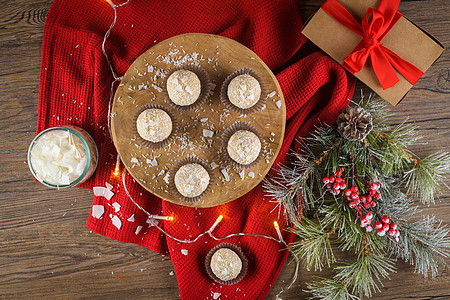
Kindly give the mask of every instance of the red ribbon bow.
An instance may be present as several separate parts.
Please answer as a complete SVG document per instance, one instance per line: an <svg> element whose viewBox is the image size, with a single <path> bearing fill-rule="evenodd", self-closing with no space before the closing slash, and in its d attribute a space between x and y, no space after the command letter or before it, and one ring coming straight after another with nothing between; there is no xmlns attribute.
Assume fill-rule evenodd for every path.
<svg viewBox="0 0 450 300"><path fill-rule="evenodd" d="M400 0L381 0L378 9L369 8L360 25L349 12L336 0L326 0L321 8L332 17L340 23L362 37L362 39L352 52L345 59L343 65L347 70L354 74L360 71L366 63L369 57L371 58L372 66L375 73L383 89L387 89L395 85L399 80L394 68L407 80L414 85L423 74L421 70L401 58L392 51L383 46L380 42L402 16L397 10Z"/></svg>

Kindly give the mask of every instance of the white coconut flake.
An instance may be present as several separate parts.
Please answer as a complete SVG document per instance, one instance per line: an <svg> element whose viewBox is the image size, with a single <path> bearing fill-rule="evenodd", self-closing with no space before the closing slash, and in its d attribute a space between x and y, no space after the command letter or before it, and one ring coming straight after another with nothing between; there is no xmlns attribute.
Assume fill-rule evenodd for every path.
<svg viewBox="0 0 450 300"><path fill-rule="evenodd" d="M169 183L169 173L167 173L165 177L163 179L168 185Z"/></svg>
<svg viewBox="0 0 450 300"><path fill-rule="evenodd" d="M134 214L130 216L127 220L127 221L132 222L136 221L135 220Z"/></svg>
<svg viewBox="0 0 450 300"><path fill-rule="evenodd" d="M218 299L221 295L221 293L215 292L213 294L213 299Z"/></svg>
<svg viewBox="0 0 450 300"><path fill-rule="evenodd" d="M270 134L273 136L275 136L275 133L271 132Z"/></svg>
<svg viewBox="0 0 450 300"><path fill-rule="evenodd" d="M225 181L229 181L230 179L229 175L226 169L222 169L221 172L223 175L225 179Z"/></svg>
<svg viewBox="0 0 450 300"><path fill-rule="evenodd" d="M108 200L110 200L114 195L114 193L110 190L105 188L104 197Z"/></svg>
<svg viewBox="0 0 450 300"><path fill-rule="evenodd" d="M136 160L138 159L134 157L132 158L131 159L131 163L137 163L140 161Z"/></svg>
<svg viewBox="0 0 450 300"><path fill-rule="evenodd" d="M213 170L219 166L214 162L211 162L210 165L211 169L213 169Z"/></svg>
<svg viewBox="0 0 450 300"><path fill-rule="evenodd" d="M154 84L152 84L152 87L158 91L158 92L162 92L163 91L162 88Z"/></svg>
<svg viewBox="0 0 450 300"><path fill-rule="evenodd" d="M275 102L276 106L279 108L281 108L281 100L279 100Z"/></svg>
<svg viewBox="0 0 450 300"><path fill-rule="evenodd" d="M105 192L106 188L104 187L93 187L93 191L95 196L104 196L105 194Z"/></svg>
<svg viewBox="0 0 450 300"><path fill-rule="evenodd" d="M206 137L213 137L214 133L213 131L207 129L203 129L203 136Z"/></svg>
<svg viewBox="0 0 450 300"><path fill-rule="evenodd" d="M188 250L186 249L181 249L181 253L184 255L188 255Z"/></svg>
<svg viewBox="0 0 450 300"><path fill-rule="evenodd" d="M140 233L139 232L142 230L142 226L137 226L135 233L136 235Z"/></svg>
<svg viewBox="0 0 450 300"><path fill-rule="evenodd" d="M100 219L104 213L104 206L102 205L93 205L92 210L92 216L95 218Z"/></svg>
<svg viewBox="0 0 450 300"><path fill-rule="evenodd" d="M158 163L156 159L154 158L155 159L151 160L150 164L153 166L158 166Z"/></svg>
<svg viewBox="0 0 450 300"><path fill-rule="evenodd" d="M276 92L274 91L273 91L267 95L267 97L271 97L275 96Z"/></svg>
<svg viewBox="0 0 450 300"><path fill-rule="evenodd" d="M111 191L112 191L114 187L113 186L113 185L107 182L105 182L106 188Z"/></svg>
<svg viewBox="0 0 450 300"><path fill-rule="evenodd" d="M200 122L204 123L204 122L208 121L208 118L202 118L201 117Z"/></svg>
<svg viewBox="0 0 450 300"><path fill-rule="evenodd" d="M255 176L254 172L249 172L248 175L249 177L254 178Z"/></svg>
<svg viewBox="0 0 450 300"><path fill-rule="evenodd" d="M120 205L119 203L115 202L111 205L114 207L116 214L119 210L120 211L121 206Z"/></svg>
<svg viewBox="0 0 450 300"><path fill-rule="evenodd" d="M245 175L245 170L241 170L239 173L239 176L242 178L240 179L244 179Z"/></svg>
<svg viewBox="0 0 450 300"><path fill-rule="evenodd" d="M173 276L175 274L174 271L172 271L168 274L171 276Z"/></svg>
<svg viewBox="0 0 450 300"><path fill-rule="evenodd" d="M118 229L120 229L122 225L122 223L118 216L114 215L113 215L111 219L114 226Z"/></svg>

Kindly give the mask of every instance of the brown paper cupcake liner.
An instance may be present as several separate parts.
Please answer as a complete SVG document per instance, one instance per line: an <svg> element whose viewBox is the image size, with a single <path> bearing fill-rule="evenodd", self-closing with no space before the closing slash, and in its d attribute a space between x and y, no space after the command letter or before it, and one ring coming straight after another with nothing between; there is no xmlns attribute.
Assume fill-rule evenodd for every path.
<svg viewBox="0 0 450 300"><path fill-rule="evenodd" d="M159 105L154 104L150 104L141 107L136 113L133 119L133 133L137 136L137 140L143 145L151 149L155 150L160 149L164 147L174 140L176 134L178 123L176 118L173 113L169 111L166 107ZM152 142L145 139L140 136L137 130L137 121L139 114L148 109L152 109L152 108L156 109L160 109L164 111L168 114L172 121L172 131L167 138L160 142Z"/></svg>
<svg viewBox="0 0 450 300"><path fill-rule="evenodd" d="M210 166L201 160L196 157L187 157L177 162L169 172L169 192L173 195L177 196L181 200L192 203L200 200L203 196L209 192L214 181L214 176L213 178L214 173ZM210 180L208 185L206 189L199 195L195 197L187 197L181 194L176 187L174 178L176 173L182 166L191 163L195 163L199 164L205 168L208 173Z"/></svg>
<svg viewBox="0 0 450 300"><path fill-rule="evenodd" d="M253 70L249 68L243 68L230 74L224 81L221 87L220 94L220 99L223 104L229 109L242 114L248 115L257 112L265 107L266 99L266 88L264 83L260 77ZM247 74L252 76L259 82L261 90L260 98L252 107L245 109L240 108L236 106L229 100L228 95L228 86L232 79L238 76L243 74Z"/></svg>
<svg viewBox="0 0 450 300"><path fill-rule="evenodd" d="M256 128L246 122L238 121L227 128L223 133L221 138L224 151L222 151L223 157L230 164L238 168L249 169L257 165L261 159L263 155L263 150L265 146L264 140ZM249 164L245 165L237 162L231 158L227 150L229 140L233 134L240 130L244 130L249 131L255 134L259 139L261 143L261 148L260 152L255 160Z"/></svg>
<svg viewBox="0 0 450 300"><path fill-rule="evenodd" d="M244 255L240 247L233 244L227 243L223 243L218 245L209 251L206 257L205 262L205 268L207 273L210 278L217 282L221 284L229 285L233 285L237 283L242 280L245 276L248 270L248 261ZM213 273L210 265L212 257L215 252L221 248L227 248L233 250L240 258L242 262L242 267L241 271L238 276L234 279L228 281L224 281L220 279Z"/></svg>
<svg viewBox="0 0 450 300"><path fill-rule="evenodd" d="M213 86L209 77L208 73L202 68L196 65L187 65L171 69L169 71L163 82L162 87L165 100L170 105L176 109L184 111L193 109L199 106L205 102L211 94L213 90ZM171 101L167 89L167 81L171 74L179 70L188 70L194 72L198 77L201 83L201 91L199 96L197 100L193 104L184 106L178 105Z"/></svg>

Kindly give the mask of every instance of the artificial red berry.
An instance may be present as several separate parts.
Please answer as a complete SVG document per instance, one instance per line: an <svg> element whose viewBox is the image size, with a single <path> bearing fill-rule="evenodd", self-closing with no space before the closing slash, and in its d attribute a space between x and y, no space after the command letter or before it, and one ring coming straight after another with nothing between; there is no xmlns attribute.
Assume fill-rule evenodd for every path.
<svg viewBox="0 0 450 300"><path fill-rule="evenodd" d="M383 229L385 231L389 230L389 225L387 224L383 224L382 230Z"/></svg>
<svg viewBox="0 0 450 300"><path fill-rule="evenodd" d="M352 200L357 204L360 204L360 199L358 198Z"/></svg>
<svg viewBox="0 0 450 300"><path fill-rule="evenodd" d="M365 218L370 219L372 219L373 215L371 212L367 212L365 216Z"/></svg>
<svg viewBox="0 0 450 300"><path fill-rule="evenodd" d="M366 226L366 232L369 232L373 231L373 228L370 224Z"/></svg>
<svg viewBox="0 0 450 300"><path fill-rule="evenodd" d="M341 177L342 176L342 172L340 171L336 171L334 175L337 177Z"/></svg>
<svg viewBox="0 0 450 300"><path fill-rule="evenodd" d="M378 193L374 190L370 190L369 193L370 196L375 196L376 193Z"/></svg>
<svg viewBox="0 0 450 300"><path fill-rule="evenodd" d="M375 201L371 201L370 204L371 207L375 207L377 205Z"/></svg>
<svg viewBox="0 0 450 300"><path fill-rule="evenodd" d="M361 206L359 205L357 205L356 208L359 212L361 210Z"/></svg>
<svg viewBox="0 0 450 300"><path fill-rule="evenodd" d="M386 216L385 215L382 219L382 222L386 224L389 224L390 222L389 218Z"/></svg>
<svg viewBox="0 0 450 300"><path fill-rule="evenodd" d="M362 217L360 223L361 227L363 227L367 226L370 222L369 220L364 217Z"/></svg>
<svg viewBox="0 0 450 300"><path fill-rule="evenodd" d="M366 198L367 202L371 202L372 201L372 197L370 195L366 196Z"/></svg>
<svg viewBox="0 0 450 300"><path fill-rule="evenodd" d="M395 223L391 223L390 226L391 229L396 230L397 229L397 225Z"/></svg>
<svg viewBox="0 0 450 300"><path fill-rule="evenodd" d="M345 168L344 167L340 167L340 171L343 172L344 172Z"/></svg>
<svg viewBox="0 0 450 300"><path fill-rule="evenodd" d="M333 185L333 189L339 189L340 187L339 183L335 182Z"/></svg>
<svg viewBox="0 0 450 300"><path fill-rule="evenodd" d="M349 207L351 208L355 208L356 207L356 203L354 201L350 201L352 202L349 202Z"/></svg>
<svg viewBox="0 0 450 300"><path fill-rule="evenodd" d="M367 202L363 204L363 206L365 209L369 209L370 207L370 206Z"/></svg>
<svg viewBox="0 0 450 300"><path fill-rule="evenodd" d="M372 182L369 186L370 191L371 190L375 190L375 186Z"/></svg>
<svg viewBox="0 0 450 300"><path fill-rule="evenodd" d="M400 234L401 233L397 230L393 230L395 231L395 237L398 237Z"/></svg>
<svg viewBox="0 0 450 300"><path fill-rule="evenodd" d="M389 229L388 233L390 236L394 236L395 234L395 230L391 229Z"/></svg>
<svg viewBox="0 0 450 300"><path fill-rule="evenodd" d="M336 177L335 182L337 183L341 183L342 182L342 178L340 177Z"/></svg>
<svg viewBox="0 0 450 300"><path fill-rule="evenodd" d="M352 192L351 195L352 199L360 198L358 196L358 193L354 192Z"/></svg>
<svg viewBox="0 0 450 300"><path fill-rule="evenodd" d="M352 186L351 189L351 191L356 193L358 190L357 186Z"/></svg>
<svg viewBox="0 0 450 300"><path fill-rule="evenodd" d="M385 231L384 230L380 228L380 229L377 230L377 234L380 236L384 236L385 235Z"/></svg>
<svg viewBox="0 0 450 300"><path fill-rule="evenodd" d="M332 192L334 195L338 195L340 191L339 189L333 189Z"/></svg>
<svg viewBox="0 0 450 300"><path fill-rule="evenodd" d="M346 196L351 196L352 192L350 189L346 189L344 193L345 193Z"/></svg>
<svg viewBox="0 0 450 300"><path fill-rule="evenodd" d="M323 183L325 184L329 183L329 178L328 177L324 177L323 179Z"/></svg>
<svg viewBox="0 0 450 300"><path fill-rule="evenodd" d="M348 201L352 200L350 196L346 196L346 197Z"/></svg>
<svg viewBox="0 0 450 300"><path fill-rule="evenodd" d="M363 201L363 203L367 201L365 200L367 200L365 196L361 196L360 199L362 203Z"/></svg>
<svg viewBox="0 0 450 300"><path fill-rule="evenodd" d="M329 178L329 182L332 183L334 183L335 179L335 177L331 176Z"/></svg>
<svg viewBox="0 0 450 300"><path fill-rule="evenodd" d="M376 182L374 182L375 188L377 190L379 190L380 186L381 186L380 183Z"/></svg>
<svg viewBox="0 0 450 300"><path fill-rule="evenodd" d="M375 224L375 228L380 229L382 228L383 224L380 222L378 222Z"/></svg>
<svg viewBox="0 0 450 300"><path fill-rule="evenodd" d="M342 190L346 188L346 184L343 180L340 184L340 189L342 189Z"/></svg>
<svg viewBox="0 0 450 300"><path fill-rule="evenodd" d="M332 188L332 184L331 183L327 183L326 186L329 190L330 189Z"/></svg>
<svg viewBox="0 0 450 300"><path fill-rule="evenodd" d="M378 192L373 196L377 199L381 199L381 194Z"/></svg>

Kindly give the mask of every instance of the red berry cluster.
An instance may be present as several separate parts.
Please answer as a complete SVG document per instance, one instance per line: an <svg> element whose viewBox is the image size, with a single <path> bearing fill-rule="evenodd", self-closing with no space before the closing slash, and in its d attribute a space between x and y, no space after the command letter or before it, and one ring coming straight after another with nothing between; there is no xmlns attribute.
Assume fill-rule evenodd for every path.
<svg viewBox="0 0 450 300"><path fill-rule="evenodd" d="M338 171L334 172L331 176L322 178L323 182L328 190L334 195L339 195L340 191L345 189L347 185L346 186L345 178L344 180L341 176L344 171L344 167L341 167Z"/></svg>
<svg viewBox="0 0 450 300"><path fill-rule="evenodd" d="M398 242L400 233L397 229L397 225L393 222L391 223L388 217L384 216L381 221L382 222L378 222L374 225L377 230L377 234L380 236L384 236L386 233Z"/></svg>
<svg viewBox="0 0 450 300"><path fill-rule="evenodd" d="M370 190L368 195L364 196L359 195L357 186L353 186L349 189L345 190L345 194L347 198L350 202L348 207L355 208L359 211L363 208L366 210L372 207L375 207L376 205L375 199L381 199L381 195L379 191L380 183L374 182L369 185Z"/></svg>

